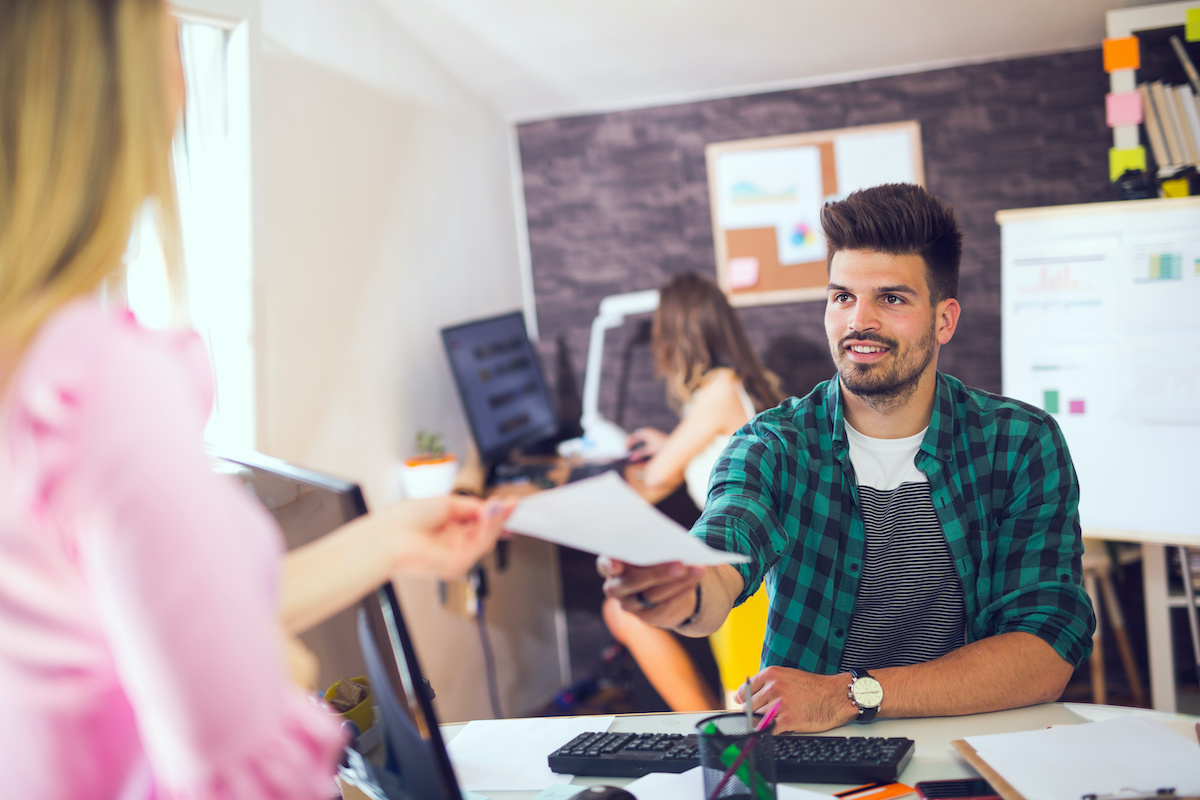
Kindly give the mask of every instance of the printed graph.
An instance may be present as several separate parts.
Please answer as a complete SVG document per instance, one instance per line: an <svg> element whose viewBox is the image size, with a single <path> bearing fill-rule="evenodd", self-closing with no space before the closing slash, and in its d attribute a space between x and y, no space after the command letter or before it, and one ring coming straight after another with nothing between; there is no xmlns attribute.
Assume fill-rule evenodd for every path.
<svg viewBox="0 0 1200 800"><path fill-rule="evenodd" d="M1042 393L1042 406L1048 413L1056 415L1064 413L1071 415L1083 415L1087 413L1087 404L1085 398L1066 395L1060 389L1044 389Z"/></svg>
<svg viewBox="0 0 1200 800"><path fill-rule="evenodd" d="M1169 252L1150 252L1137 261L1137 271L1134 278L1135 282L1142 283L1160 281L1177 281L1183 278L1183 253L1178 251Z"/></svg>
<svg viewBox="0 0 1200 800"><path fill-rule="evenodd" d="M1017 313L1030 313L1039 316L1051 310L1077 317L1079 312L1094 314L1103 304L1103 286L1096 280L1097 268L1103 265L1103 255L1083 255L1074 257L1036 257L1013 260L1012 281L1008 285L1013 310Z"/></svg>
<svg viewBox="0 0 1200 800"><path fill-rule="evenodd" d="M1025 271L1022 275L1024 282L1018 285L1018 291L1023 295L1036 295L1055 294L1065 292L1085 292L1092 291L1094 287L1078 274L1078 269L1073 269L1070 263L1049 265L1042 264Z"/></svg>

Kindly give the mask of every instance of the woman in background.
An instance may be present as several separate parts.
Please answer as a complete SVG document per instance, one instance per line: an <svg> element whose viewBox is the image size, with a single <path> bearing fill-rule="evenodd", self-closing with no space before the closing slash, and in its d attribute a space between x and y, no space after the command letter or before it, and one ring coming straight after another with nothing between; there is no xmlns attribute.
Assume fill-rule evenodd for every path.
<svg viewBox="0 0 1200 800"><path fill-rule="evenodd" d="M148 200L158 212L169 261L177 261L178 223L169 160L171 138L184 93L175 26L161 0L0 0L0 686L0 764L5 796L57 800L171 798L329 798L342 742L338 718L288 678L289 661L306 684L313 675L292 635L354 603L397 570L442 577L461 574L491 548L510 509L463 498L412 501L355 521L293 555L279 578L283 541L273 521L236 480L214 474L203 446L203 428L212 404L212 379L199 338L192 332L151 332L126 313L106 310L94 297L101 286L117 284L133 218Z"/></svg>
<svg viewBox="0 0 1200 800"><path fill-rule="evenodd" d="M666 379L669 400L680 409L681 421L669 434L647 427L632 432L628 446L644 463L643 481L650 489L685 482L690 496L701 510L705 504L711 472L730 437L758 412L776 405L784 399L775 376L766 370L755 353L733 308L717 285L693 272L676 275L660 289L660 302L653 321L652 346L658 373ZM656 691L676 711L713 709L722 706L672 633L647 625L621 609L617 602L608 598L603 605L604 620L616 639L629 650Z"/></svg>

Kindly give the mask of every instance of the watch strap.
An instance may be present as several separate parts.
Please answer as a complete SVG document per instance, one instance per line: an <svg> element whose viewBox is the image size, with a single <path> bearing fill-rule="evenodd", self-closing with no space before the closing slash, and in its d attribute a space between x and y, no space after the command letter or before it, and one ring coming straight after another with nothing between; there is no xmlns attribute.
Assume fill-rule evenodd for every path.
<svg viewBox="0 0 1200 800"><path fill-rule="evenodd" d="M848 696L858 709L858 714L857 721L865 723L873 721L879 710L879 706L868 707L860 706L854 696L853 688L856 681L861 678L868 678L875 680L866 669L849 668L848 670L852 679L848 687Z"/></svg>

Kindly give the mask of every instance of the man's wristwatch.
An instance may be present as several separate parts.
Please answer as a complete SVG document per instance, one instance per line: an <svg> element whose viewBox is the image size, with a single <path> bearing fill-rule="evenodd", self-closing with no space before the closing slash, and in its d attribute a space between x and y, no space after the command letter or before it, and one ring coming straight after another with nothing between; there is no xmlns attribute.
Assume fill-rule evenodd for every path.
<svg viewBox="0 0 1200 800"><path fill-rule="evenodd" d="M859 710L857 722L871 722L876 716L883 700L883 689L879 682L865 670L851 668L849 671L852 679L848 687L848 697Z"/></svg>

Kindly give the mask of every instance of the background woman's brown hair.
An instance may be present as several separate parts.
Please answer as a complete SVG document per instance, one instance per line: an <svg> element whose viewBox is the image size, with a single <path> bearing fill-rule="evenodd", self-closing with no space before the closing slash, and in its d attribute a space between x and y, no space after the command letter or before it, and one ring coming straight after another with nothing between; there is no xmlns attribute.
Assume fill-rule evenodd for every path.
<svg viewBox="0 0 1200 800"><path fill-rule="evenodd" d="M658 371L666 380L669 397L679 403L687 402L710 370L722 367L730 368L743 382L758 412L777 405L783 398L777 377L766 369L750 344L736 312L718 287L711 281L694 272L685 272L675 276L660 289L660 303L653 322L652 346Z"/></svg>

